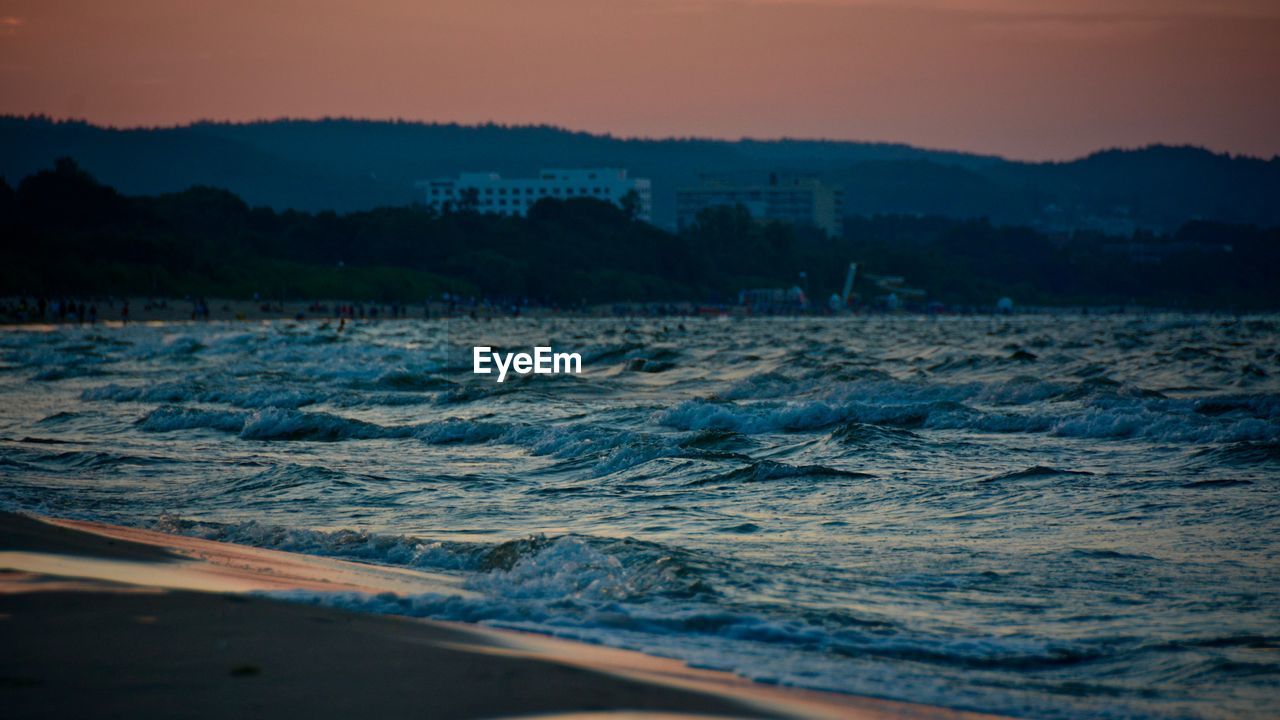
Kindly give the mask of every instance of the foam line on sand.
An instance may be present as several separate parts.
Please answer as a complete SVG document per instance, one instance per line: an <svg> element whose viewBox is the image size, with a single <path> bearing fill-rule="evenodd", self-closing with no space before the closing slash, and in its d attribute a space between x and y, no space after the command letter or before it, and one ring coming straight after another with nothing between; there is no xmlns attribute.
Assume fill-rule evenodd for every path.
<svg viewBox="0 0 1280 720"><path fill-rule="evenodd" d="M356 613L259 597L253 591L297 589L350 592L466 592L447 576L248 547L102 524L0 513L0 660L0 702L6 717L116 717L485 718L538 716L587 720L626 717L976 718L981 716L929 706L760 685L725 673L695 669L673 660L557 639L478 626Z"/></svg>

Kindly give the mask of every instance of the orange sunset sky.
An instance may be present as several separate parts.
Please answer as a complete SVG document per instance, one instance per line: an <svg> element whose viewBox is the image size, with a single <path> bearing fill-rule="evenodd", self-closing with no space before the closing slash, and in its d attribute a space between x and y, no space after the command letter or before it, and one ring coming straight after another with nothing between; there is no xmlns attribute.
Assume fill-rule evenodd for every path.
<svg viewBox="0 0 1280 720"><path fill-rule="evenodd" d="M463 122L542 123L627 136L797 137L889 141L1034 159L1072 158L1103 147L1183 142L1268 157L1280 153L1280 1L1259 0L511 0L0 0L0 114L40 113L122 126L177 124L196 119L346 116Z"/></svg>

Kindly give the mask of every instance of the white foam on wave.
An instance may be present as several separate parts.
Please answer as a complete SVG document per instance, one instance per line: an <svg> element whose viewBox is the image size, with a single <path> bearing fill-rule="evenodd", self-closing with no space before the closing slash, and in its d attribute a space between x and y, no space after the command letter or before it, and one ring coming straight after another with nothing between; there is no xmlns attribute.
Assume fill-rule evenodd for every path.
<svg viewBox="0 0 1280 720"><path fill-rule="evenodd" d="M150 525L153 530L225 542L299 553L358 560L409 567L448 570L457 570L474 567L476 547L461 543L449 543L427 540L409 536L379 534L353 530L323 531L293 528L254 521L227 524L190 521L165 515Z"/></svg>
<svg viewBox="0 0 1280 720"><path fill-rule="evenodd" d="M1112 654L1110 648L1017 635L998 637L956 634L944 636L898 628L833 625L771 614L767 607L734 606L710 601L711 595L669 595L666 591L686 585L675 562L664 568L662 557L629 555L625 548L598 547L584 538L562 537L531 546L509 569L466 573L463 585L473 596L432 593L409 595L291 591L268 593L271 597L362 612L479 623L564 637L677 657L698 666L733 671L748 678L839 691L885 693L885 687L906 687L884 681L894 659L911 661L922 679L938 684L922 693L919 683L910 683L912 700L956 703L955 689L937 681L948 673L970 673L977 669L1004 667L1059 667ZM778 652L788 653L788 675L778 676ZM1007 696L985 700L987 708L1009 708ZM867 672L850 673L847 658L859 658Z"/></svg>
<svg viewBox="0 0 1280 720"><path fill-rule="evenodd" d="M890 382L850 383L804 393L797 399L690 400L654 414L653 420L660 425L681 430L724 430L752 434L779 433L817 430L847 422L929 429L965 429L1001 433L1047 433L1059 436L1096 439L1139 438L1162 442L1228 442L1273 440L1280 437L1280 401L1267 397L1185 400L1173 399L1125 388L1090 385L1080 398L1062 399L1064 385L1020 380L986 384L942 385ZM1215 402L1235 412L1205 413L1204 407L1216 407Z"/></svg>
<svg viewBox="0 0 1280 720"><path fill-rule="evenodd" d="M176 406L164 406L149 413L137 421L138 428L152 432L166 432L193 429L213 429L228 432L240 432L249 416L247 412L237 411L213 410Z"/></svg>

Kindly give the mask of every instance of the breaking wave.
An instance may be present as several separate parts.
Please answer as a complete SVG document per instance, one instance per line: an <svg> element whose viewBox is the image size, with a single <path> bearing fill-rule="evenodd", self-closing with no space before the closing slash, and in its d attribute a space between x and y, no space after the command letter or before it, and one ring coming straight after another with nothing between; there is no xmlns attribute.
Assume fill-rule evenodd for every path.
<svg viewBox="0 0 1280 720"><path fill-rule="evenodd" d="M1264 715L1277 691L1274 561L1280 518L1274 495L1280 433L1280 324L1275 319L1208 316L871 317L742 320L594 318L364 322L183 323L0 334L0 507L100 519L230 542L430 572L449 592L395 596L289 594L289 598L356 609L487 623L640 649L768 681L1051 719ZM582 353L584 374L572 377L517 377L500 384L468 372L471 344L510 348L548 345Z"/></svg>

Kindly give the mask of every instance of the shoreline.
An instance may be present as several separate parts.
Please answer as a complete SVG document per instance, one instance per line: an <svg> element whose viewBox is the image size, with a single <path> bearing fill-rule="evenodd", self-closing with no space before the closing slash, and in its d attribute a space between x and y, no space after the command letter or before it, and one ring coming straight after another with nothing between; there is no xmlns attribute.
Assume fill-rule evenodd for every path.
<svg viewBox="0 0 1280 720"><path fill-rule="evenodd" d="M562 308L532 305L520 307L517 313L512 305L461 302L453 305L437 300L401 304L326 300L257 301L214 298L207 300L207 315L196 316L192 300L152 300L142 297L98 301L96 320L59 319L48 309L43 317L23 319L0 313L0 329L48 329L80 327L190 323L283 321L336 324L344 319L336 309L346 304L354 314L345 318L345 323L373 323L404 320L418 321L568 318L587 319L631 318L638 319L664 319L677 322L708 318L778 318L813 319L867 317L978 317L1003 318L1040 315L1069 316L1119 316L1142 317L1167 314L1225 317L1245 317L1274 314L1277 310L1187 309L1121 305L1018 306L1013 312L1001 313L988 308L934 312L907 309L891 310L863 307L850 312L829 313L820 308L787 312L754 312L742 305L691 302L624 302L592 305L580 308ZM0 309L15 307L24 298L0 297ZM121 318L122 300L128 300L130 311L126 324Z"/></svg>
<svg viewBox="0 0 1280 720"><path fill-rule="evenodd" d="M105 524L0 512L0 643L10 650L0 658L0 700L12 717L50 716L215 717L265 715L474 718L524 715L630 711L647 718L663 716L970 719L993 716L896 701L759 684L728 673L692 668L675 660L533 634L460 623L357 613L254 595L262 591L359 592L375 593L464 592L452 578L431 573L236 545Z"/></svg>

